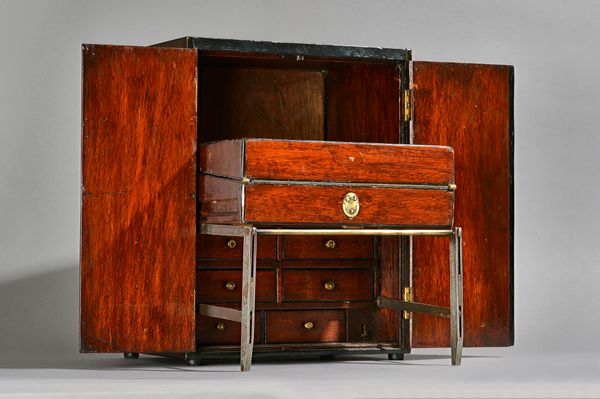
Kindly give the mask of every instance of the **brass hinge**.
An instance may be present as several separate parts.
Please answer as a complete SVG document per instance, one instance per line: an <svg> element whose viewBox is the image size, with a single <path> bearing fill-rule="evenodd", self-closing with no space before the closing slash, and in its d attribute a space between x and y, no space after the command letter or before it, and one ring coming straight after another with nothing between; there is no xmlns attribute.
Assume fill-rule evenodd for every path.
<svg viewBox="0 0 600 399"><path fill-rule="evenodd" d="M403 121L411 121L412 119L412 90L408 89L403 91Z"/></svg>
<svg viewBox="0 0 600 399"><path fill-rule="evenodd" d="M411 287L403 287L402 292L402 301L407 302L413 302L414 298L413 297L413 288ZM412 319L412 312L404 311L403 312L403 319L406 320Z"/></svg>

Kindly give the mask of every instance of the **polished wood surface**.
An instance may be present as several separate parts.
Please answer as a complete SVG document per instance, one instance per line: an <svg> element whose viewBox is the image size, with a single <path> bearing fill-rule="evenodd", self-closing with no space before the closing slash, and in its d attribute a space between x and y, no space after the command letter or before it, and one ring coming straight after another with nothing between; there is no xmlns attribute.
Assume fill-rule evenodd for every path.
<svg viewBox="0 0 600 399"><path fill-rule="evenodd" d="M196 274L196 292L197 300L202 303L227 302L241 303L242 281L242 270L199 270ZM272 302L276 301L276 283L275 272L272 270L264 270L258 269L256 276L256 302Z"/></svg>
<svg viewBox="0 0 600 399"><path fill-rule="evenodd" d="M456 184L455 225L463 227L464 257L464 346L504 346L513 344L512 318L511 231L511 192L510 157L511 135L510 116L513 105L510 100L512 66L414 62L414 143L448 145L454 148L456 160ZM415 237L413 253L413 281L415 289L415 301L447 306L449 302L448 258L448 241L442 238ZM449 321L428 316L414 315L412 342L415 347L449 346Z"/></svg>
<svg viewBox="0 0 600 399"><path fill-rule="evenodd" d="M281 180L323 181L382 183L445 184L454 183L453 148L440 146L394 145L363 143L344 143L317 141L263 140L242 140L222 141L200 145L200 171L207 174L238 179L246 178L251 179Z"/></svg>
<svg viewBox="0 0 600 399"><path fill-rule="evenodd" d="M203 142L244 137L255 137L323 140L324 131L324 73L320 70L308 70L286 69L202 65L200 71L199 140Z"/></svg>
<svg viewBox="0 0 600 399"><path fill-rule="evenodd" d="M199 346L216 345L240 345L241 327L240 323L222 319L199 315L197 319L196 330L197 343ZM261 343L261 338L262 312L255 312L254 343ZM230 307L239 309L239 306L235 306L231 304L220 304L220 306Z"/></svg>
<svg viewBox="0 0 600 399"><path fill-rule="evenodd" d="M180 352L195 350L195 313L194 292L196 217L196 79L197 55L195 50L145 48L85 45L83 49L82 190L81 253L80 269L81 289L81 352Z"/></svg>
<svg viewBox="0 0 600 399"><path fill-rule="evenodd" d="M198 169L201 174L205 174L240 179L244 176L244 140L223 140L205 144L198 145Z"/></svg>
<svg viewBox="0 0 600 399"><path fill-rule="evenodd" d="M238 237L220 236L198 235L197 244L197 260L220 259L242 259L243 251L243 237ZM257 259L275 259L277 256L276 236L259 236L257 244ZM239 265L241 268L241 261Z"/></svg>
<svg viewBox="0 0 600 399"><path fill-rule="evenodd" d="M331 65L327 71L326 87L327 99L326 107L327 123L326 140L337 141L387 143L397 144L401 142L400 137L400 124L399 105L401 78L398 64L386 64L373 63L367 64L351 63Z"/></svg>
<svg viewBox="0 0 600 399"><path fill-rule="evenodd" d="M452 225L453 193L445 190L435 190L390 188L313 186L299 186L258 184L245 186L245 222L261 224L303 223L341 225L382 225L445 227ZM347 192L354 192L360 200L360 210L355 218L350 219L342 212L342 202ZM270 205L265 208L265 203Z"/></svg>
<svg viewBox="0 0 600 399"><path fill-rule="evenodd" d="M242 187L241 182L204 174L199 174L198 183L199 221L203 223L239 223L242 219ZM199 240L204 238L202 235Z"/></svg>
<svg viewBox="0 0 600 399"><path fill-rule="evenodd" d="M346 342L346 318L344 310L311 310L299 311L271 311L267 313L266 344L281 343L326 342ZM312 327L309 330L310 325L306 326L306 323L312 323Z"/></svg>
<svg viewBox="0 0 600 399"><path fill-rule="evenodd" d="M303 270L296 269L284 271L282 280L283 296L283 302L298 301L363 301L373 300L373 271L361 269L359 270L338 269L326 270L322 269L318 270Z"/></svg>
<svg viewBox="0 0 600 399"><path fill-rule="evenodd" d="M374 256L374 238L370 236L283 236L283 258L286 259L372 259Z"/></svg>
<svg viewBox="0 0 600 399"><path fill-rule="evenodd" d="M247 140L245 151L245 176L252 179L324 181L391 183L446 184L454 182L453 152L452 148L435 146L392 145L364 143L338 143L318 141L312 142L303 142L279 140Z"/></svg>

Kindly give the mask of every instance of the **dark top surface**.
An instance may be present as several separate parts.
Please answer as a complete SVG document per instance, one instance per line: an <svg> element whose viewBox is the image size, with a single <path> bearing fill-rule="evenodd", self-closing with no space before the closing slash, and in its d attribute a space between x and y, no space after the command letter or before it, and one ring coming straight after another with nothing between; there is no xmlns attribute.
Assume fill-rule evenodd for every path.
<svg viewBox="0 0 600 399"><path fill-rule="evenodd" d="M331 45L274 42L210 38L192 37L186 37L158 44L157 46L179 42L189 48L195 48L200 50L217 51L233 51L302 56L325 57L335 57L367 59L396 60L397 61L410 60L411 56L411 50L407 49L397 49L366 47L339 46Z"/></svg>

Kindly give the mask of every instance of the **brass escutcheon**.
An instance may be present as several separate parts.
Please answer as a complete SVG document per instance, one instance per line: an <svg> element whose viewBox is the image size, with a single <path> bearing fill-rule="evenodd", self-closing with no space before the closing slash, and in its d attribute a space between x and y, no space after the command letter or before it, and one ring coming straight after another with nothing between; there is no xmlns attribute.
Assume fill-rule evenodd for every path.
<svg viewBox="0 0 600 399"><path fill-rule="evenodd" d="M215 326L218 331L222 332L224 331L226 327L224 323L220 322L221 323L216 324L216 326Z"/></svg>
<svg viewBox="0 0 600 399"><path fill-rule="evenodd" d="M330 239L325 242L325 247L331 249L335 248L336 244L336 242L334 240Z"/></svg>
<svg viewBox="0 0 600 399"><path fill-rule="evenodd" d="M234 291L236 287L236 285L235 283L230 281L225 284L226 289L229 291Z"/></svg>
<svg viewBox="0 0 600 399"><path fill-rule="evenodd" d="M324 283L324 288L329 291L333 291L334 290L336 286L335 282L332 281L328 281Z"/></svg>
<svg viewBox="0 0 600 399"><path fill-rule="evenodd" d="M235 248L237 244L235 240L232 239L227 242L227 247L231 249Z"/></svg>
<svg viewBox="0 0 600 399"><path fill-rule="evenodd" d="M344 197L342 204L342 208L344 213L347 217L351 219L357 216L360 210L360 203L357 195L352 192L348 192Z"/></svg>
<svg viewBox="0 0 600 399"><path fill-rule="evenodd" d="M312 322L308 321L310 322L305 322L304 324L304 328L308 330L309 330L313 329L314 325L313 322Z"/></svg>

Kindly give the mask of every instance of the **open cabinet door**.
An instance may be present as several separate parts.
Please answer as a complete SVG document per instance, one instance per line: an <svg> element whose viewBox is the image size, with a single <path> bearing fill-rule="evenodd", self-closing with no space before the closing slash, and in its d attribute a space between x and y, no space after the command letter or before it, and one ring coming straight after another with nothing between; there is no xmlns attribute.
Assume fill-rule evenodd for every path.
<svg viewBox="0 0 600 399"><path fill-rule="evenodd" d="M513 310L513 66L424 62L412 62L413 114L412 142L416 144L432 144L453 146L455 153L457 187L455 209L455 225L463 228L464 328L464 346L508 346L514 343ZM413 243L413 283L414 301L449 306L448 241L441 238L415 237ZM449 320L414 314L412 337L412 347L437 347L450 346Z"/></svg>
<svg viewBox="0 0 600 399"><path fill-rule="evenodd" d="M181 352L195 350L195 310L196 152L197 50L88 45L83 46L82 205L80 276L81 352Z"/></svg>

